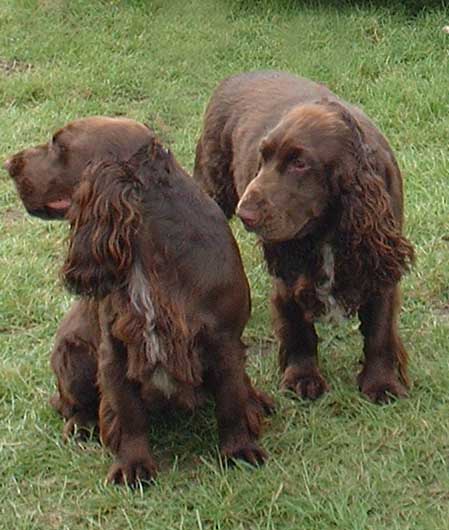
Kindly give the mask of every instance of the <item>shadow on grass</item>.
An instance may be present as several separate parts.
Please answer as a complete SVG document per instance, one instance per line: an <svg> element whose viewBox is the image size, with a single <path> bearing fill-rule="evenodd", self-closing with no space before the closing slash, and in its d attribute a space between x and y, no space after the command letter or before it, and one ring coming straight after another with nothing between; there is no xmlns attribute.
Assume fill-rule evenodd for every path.
<svg viewBox="0 0 449 530"><path fill-rule="evenodd" d="M175 465L177 469L192 470L202 465L201 460L205 458L214 458L218 453L218 432L215 417L215 409L213 401L209 399L206 403L192 413L174 409L169 409L149 413L149 421L148 440L149 448L162 472L167 471ZM78 448L82 451L89 449L100 449L113 460L114 456L107 447L102 444L97 430L93 429L88 432L72 436L69 443L74 449ZM62 432L63 426L63 420L52 411L45 410L44 415L51 414L51 423L55 422L57 416L56 429ZM50 421L47 417L42 423L47 425Z"/></svg>
<svg viewBox="0 0 449 530"><path fill-rule="evenodd" d="M218 435L213 402L208 400L206 404L191 414L175 410L167 412L157 412L151 414L149 436L150 447L162 469L167 469L176 459L178 468L187 469L201 465L200 461L202 457L207 457L215 453L218 442Z"/></svg>
<svg viewBox="0 0 449 530"><path fill-rule="evenodd" d="M261 14L266 10L282 12L297 11L303 8L314 9L312 8L323 9L329 8L341 12L347 12L353 9L362 8L375 8L388 9L391 13L409 18L413 18L418 16L422 13L434 9L445 9L449 7L449 3L445 0L230 0L229 4L236 14L238 13L242 15Z"/></svg>

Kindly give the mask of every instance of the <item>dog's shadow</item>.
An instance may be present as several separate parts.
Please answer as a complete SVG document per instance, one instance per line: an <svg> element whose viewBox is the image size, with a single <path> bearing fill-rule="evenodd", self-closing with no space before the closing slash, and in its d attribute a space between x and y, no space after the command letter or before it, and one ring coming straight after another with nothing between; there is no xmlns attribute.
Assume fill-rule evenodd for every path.
<svg viewBox="0 0 449 530"><path fill-rule="evenodd" d="M295 3L294 7L299 11L303 8L310 8L318 11L322 10L337 9L340 14L344 12L352 12L356 7L365 8L375 8L388 9L392 14L406 18L414 18L418 16L423 12L433 9L442 9L445 5L444 0L404 0L400 2L388 0L327 0L317 4L316 0L303 0ZM241 16L259 14L268 7L271 11L275 10L279 13L286 12L292 13L292 4L291 0L277 0L275 3L270 0L231 0L230 6L234 13L238 13Z"/></svg>
<svg viewBox="0 0 449 530"><path fill-rule="evenodd" d="M150 426L148 434L150 448L162 470L172 467L175 461L177 467L181 468L194 466L200 463L201 458L209 456L217 452L218 438L217 424L215 416L215 407L212 400L207 400L205 404L191 413L179 410L170 410L151 413L150 418Z"/></svg>
<svg viewBox="0 0 449 530"><path fill-rule="evenodd" d="M218 433L213 400L209 399L200 407L191 412L170 408L149 413L149 421L148 440L149 448L157 463L160 470L166 471L176 467L178 469L194 467L200 463L202 458L218 454ZM108 454L108 448L102 445L97 428L92 428L88 430L76 430L67 441L81 448L91 447L98 444Z"/></svg>

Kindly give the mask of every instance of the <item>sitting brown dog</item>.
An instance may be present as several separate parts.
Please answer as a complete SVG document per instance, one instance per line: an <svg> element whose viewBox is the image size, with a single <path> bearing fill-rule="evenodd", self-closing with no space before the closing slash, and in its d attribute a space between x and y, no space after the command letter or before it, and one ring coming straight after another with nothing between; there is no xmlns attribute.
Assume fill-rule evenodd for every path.
<svg viewBox="0 0 449 530"><path fill-rule="evenodd" d="M65 281L70 290L85 297L86 303L97 304L101 335L98 349L99 423L101 440L119 457L107 476L111 482L133 484L138 480L148 480L155 476L156 467L148 447L147 437L149 412L166 402L190 410L202 402L205 393L211 393L215 400L221 453L225 458L245 460L253 464L263 463L266 453L256 444L263 414L272 408L271 398L254 389L245 371L245 348L240 337L250 315L250 295L239 252L225 218L216 204L203 193L172 157L157 141L153 140L127 162L99 162L86 169L67 216L71 224L70 246L63 270ZM60 394L67 394L65 380L58 379Z"/></svg>
<svg viewBox="0 0 449 530"><path fill-rule="evenodd" d="M364 339L365 362L358 379L361 390L373 401L384 402L390 395L401 396L406 394L407 378L407 354L397 331L397 316L400 306L399 281L413 260L413 248L402 235L403 213L402 178L393 153L384 137L361 110L339 99L324 86L286 73L256 71L225 79L216 90L207 108L203 132L197 147L194 177L230 218L236 210L248 230L255 231L261 240L269 271L274 278L273 304L276 330L280 340L280 364L283 371L283 385L305 398L317 399L328 387L318 368L315 320L324 315L347 316L358 312Z"/></svg>
<svg viewBox="0 0 449 530"><path fill-rule="evenodd" d="M90 161L127 159L154 136L151 130L146 126L131 119L120 117L116 118L98 116L74 120L55 133L49 142L32 148L28 148L13 155L3 164L13 179L23 203L29 214L45 219L62 219L70 205L72 194L78 183L82 172Z"/></svg>
<svg viewBox="0 0 449 530"><path fill-rule="evenodd" d="M20 151L7 159L3 166L11 175L25 207L30 214L46 220L63 219L71 203L73 193L78 185L83 171L89 163L95 161L128 159L141 147L155 137L147 126L128 118L95 116L72 121L56 132L48 143ZM67 420L64 431L64 439L78 427L80 434L86 434L88 427L96 424L98 412L98 392L96 386L97 349L100 335L96 304L91 301L82 300L75 303L64 318L58 330L51 356L51 365L58 378L58 393L51 398L51 403Z"/></svg>

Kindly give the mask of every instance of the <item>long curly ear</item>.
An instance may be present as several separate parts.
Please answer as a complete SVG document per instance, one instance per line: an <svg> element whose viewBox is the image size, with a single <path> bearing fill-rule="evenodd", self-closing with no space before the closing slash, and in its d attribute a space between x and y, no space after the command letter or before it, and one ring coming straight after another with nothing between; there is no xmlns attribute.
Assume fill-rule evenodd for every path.
<svg viewBox="0 0 449 530"><path fill-rule="evenodd" d="M341 207L341 215L339 227L338 257L341 264L341 280L347 285L353 285L360 292L375 292L382 288L396 284L414 261L414 251L412 245L401 233L402 219L395 216L392 206L392 198L386 189L384 181L376 171L374 155L365 141L362 129L348 110L338 103L332 102L331 106L338 109L339 115L349 131L349 141L340 167L335 168L335 176Z"/></svg>
<svg viewBox="0 0 449 530"><path fill-rule="evenodd" d="M128 272L135 258L136 246L136 233L141 222L141 216L139 211L141 184L135 174L126 165L115 162L99 162L88 166L83 175L80 184L73 197L73 203L67 215L71 228L68 254L62 269L64 281L69 290L78 294L99 297L103 297L126 281Z"/></svg>

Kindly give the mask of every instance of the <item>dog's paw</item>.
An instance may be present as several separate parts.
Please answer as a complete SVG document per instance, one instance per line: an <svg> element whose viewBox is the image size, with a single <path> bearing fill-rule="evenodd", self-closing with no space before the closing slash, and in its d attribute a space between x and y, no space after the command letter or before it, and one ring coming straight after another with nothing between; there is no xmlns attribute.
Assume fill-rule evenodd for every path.
<svg viewBox="0 0 449 530"><path fill-rule="evenodd" d="M229 462L234 463L239 460L244 461L254 466L260 466L265 462L268 456L266 452L254 442L248 439L246 442L238 443L223 447L221 451L222 457Z"/></svg>
<svg viewBox="0 0 449 530"><path fill-rule="evenodd" d="M78 442L84 442L92 438L97 440L99 435L98 431L98 427L94 421L89 421L77 415L74 415L66 420L63 428L62 437L63 442L67 443L71 438Z"/></svg>
<svg viewBox="0 0 449 530"><path fill-rule="evenodd" d="M406 387L403 385L394 377L386 379L375 379L364 376L363 371L358 378L358 382L360 390L372 403L383 404L388 403L395 399L407 397L408 393Z"/></svg>
<svg viewBox="0 0 449 530"><path fill-rule="evenodd" d="M120 461L115 463L110 467L107 478L108 482L112 484L123 485L127 485L134 488L139 483L150 483L156 476L158 468L151 457L146 457L130 461Z"/></svg>
<svg viewBox="0 0 449 530"><path fill-rule="evenodd" d="M267 416L271 415L275 412L275 408L276 408L274 399L266 393L260 390L255 390L255 395L257 402L261 408L263 412L263 414Z"/></svg>
<svg viewBox="0 0 449 530"><path fill-rule="evenodd" d="M311 372L305 373L301 371L296 367L288 367L284 374L281 385L281 389L293 392L298 397L304 399L315 400L320 397L329 390L329 386L318 370Z"/></svg>
<svg viewBox="0 0 449 530"><path fill-rule="evenodd" d="M275 403L273 398L268 394L256 388L251 386L249 393L249 405L258 411L261 415L268 416L275 412Z"/></svg>

